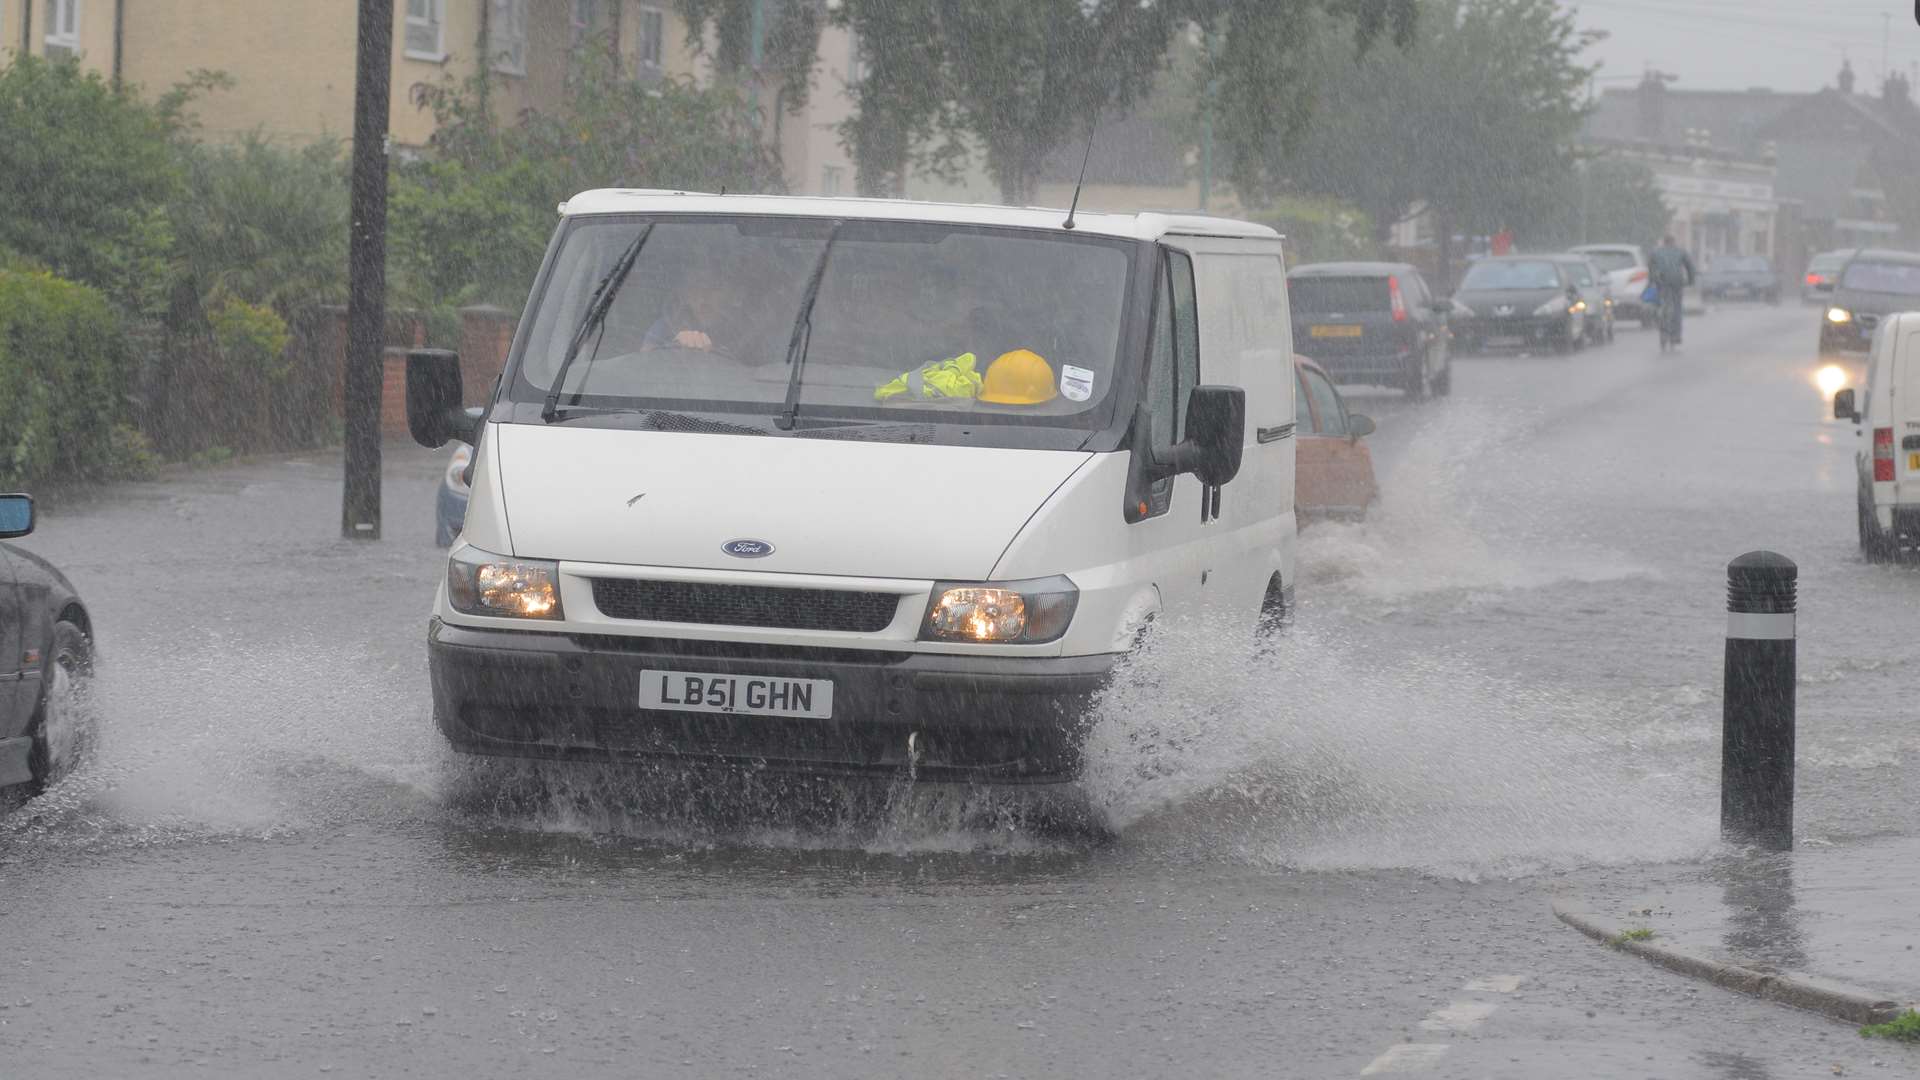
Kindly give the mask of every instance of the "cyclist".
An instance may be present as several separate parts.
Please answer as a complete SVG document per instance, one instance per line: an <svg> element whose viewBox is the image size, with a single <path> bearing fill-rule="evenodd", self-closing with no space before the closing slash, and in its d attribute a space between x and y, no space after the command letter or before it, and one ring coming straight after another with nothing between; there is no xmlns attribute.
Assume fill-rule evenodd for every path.
<svg viewBox="0 0 1920 1080"><path fill-rule="evenodd" d="M1661 345L1679 346L1682 334L1684 288L1694 284L1696 272L1689 253L1677 246L1673 235L1664 235L1661 245L1649 254L1649 275L1658 292L1660 311Z"/></svg>

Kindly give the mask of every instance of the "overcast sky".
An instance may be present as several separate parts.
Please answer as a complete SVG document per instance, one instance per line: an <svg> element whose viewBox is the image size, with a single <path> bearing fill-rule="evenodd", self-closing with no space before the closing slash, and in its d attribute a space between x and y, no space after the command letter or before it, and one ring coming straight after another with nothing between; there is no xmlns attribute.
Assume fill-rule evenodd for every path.
<svg viewBox="0 0 1920 1080"><path fill-rule="evenodd" d="M1577 8L1580 27L1608 31L1609 38L1588 50L1588 58L1604 63L1595 85L1598 90L1631 86L1648 66L1680 76L1675 89L1742 89L1759 86L1804 93L1833 84L1844 57L1850 58L1858 80L1857 90L1877 92L1887 66L1914 76L1913 65L1920 64L1920 26L1916 25L1913 6L1903 0L1584 0L1559 0L1563 8Z"/></svg>

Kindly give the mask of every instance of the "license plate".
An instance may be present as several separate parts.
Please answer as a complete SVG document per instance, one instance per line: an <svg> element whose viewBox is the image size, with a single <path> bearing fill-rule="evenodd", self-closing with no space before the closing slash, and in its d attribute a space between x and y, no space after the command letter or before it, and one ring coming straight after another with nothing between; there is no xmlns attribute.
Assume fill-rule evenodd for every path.
<svg viewBox="0 0 1920 1080"><path fill-rule="evenodd" d="M832 717L833 682L829 680L647 670L641 672L639 702L642 709L827 719Z"/></svg>
<svg viewBox="0 0 1920 1080"><path fill-rule="evenodd" d="M1309 329L1310 338L1356 338L1362 336L1363 328L1357 325L1312 325Z"/></svg>

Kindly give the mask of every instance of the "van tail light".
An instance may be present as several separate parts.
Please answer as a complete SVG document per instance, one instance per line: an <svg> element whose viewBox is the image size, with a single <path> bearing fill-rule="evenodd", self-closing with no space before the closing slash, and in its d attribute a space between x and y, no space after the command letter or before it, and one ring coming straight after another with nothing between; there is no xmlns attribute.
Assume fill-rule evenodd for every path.
<svg viewBox="0 0 1920 1080"><path fill-rule="evenodd" d="M1873 459L1873 477L1875 482L1892 482L1895 478L1893 448L1893 430L1890 426L1873 429L1872 455Z"/></svg>
<svg viewBox="0 0 1920 1080"><path fill-rule="evenodd" d="M1806 285L1818 285L1822 283L1824 279L1819 273L1808 273L1805 278Z"/></svg>
<svg viewBox="0 0 1920 1080"><path fill-rule="evenodd" d="M1388 276L1388 284L1392 317L1394 322L1404 322L1408 317L1400 285L1397 276Z"/></svg>
<svg viewBox="0 0 1920 1080"><path fill-rule="evenodd" d="M1648 274L1646 270L1641 270L1636 270L1628 279L1630 284L1637 284L1648 280Z"/></svg>

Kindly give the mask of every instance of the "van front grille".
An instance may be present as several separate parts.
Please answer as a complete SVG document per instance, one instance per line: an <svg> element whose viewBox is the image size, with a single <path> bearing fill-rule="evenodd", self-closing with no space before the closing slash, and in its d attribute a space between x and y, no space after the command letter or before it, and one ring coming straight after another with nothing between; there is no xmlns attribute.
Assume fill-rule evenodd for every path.
<svg viewBox="0 0 1920 1080"><path fill-rule="evenodd" d="M591 578L595 605L608 618L692 624L872 633L884 630L894 620L899 598L893 593L681 582L617 578Z"/></svg>

